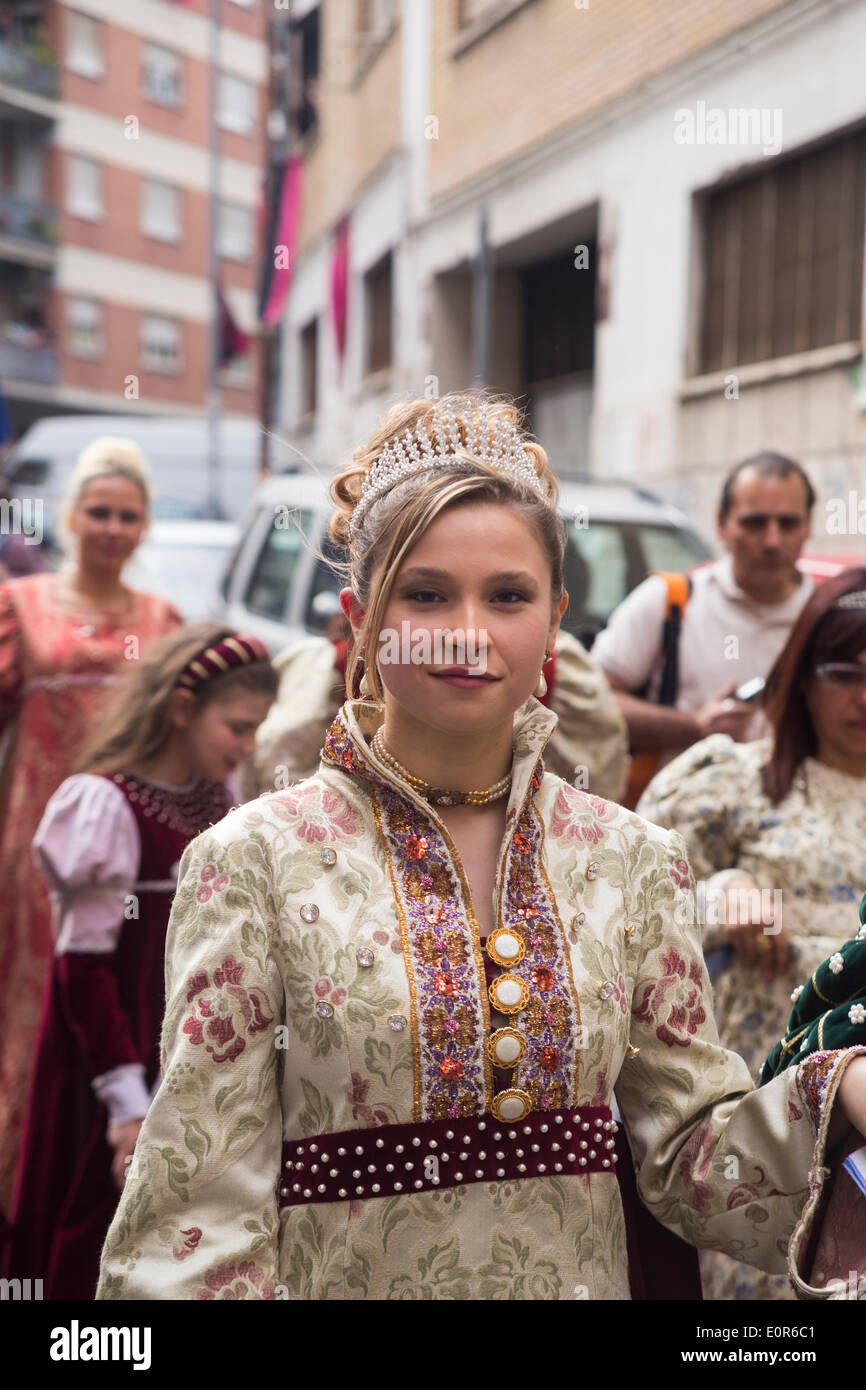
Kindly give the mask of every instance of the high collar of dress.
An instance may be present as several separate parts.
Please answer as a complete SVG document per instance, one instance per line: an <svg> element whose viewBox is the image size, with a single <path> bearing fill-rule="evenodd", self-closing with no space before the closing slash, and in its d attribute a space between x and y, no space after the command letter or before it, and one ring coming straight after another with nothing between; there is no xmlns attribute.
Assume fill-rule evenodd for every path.
<svg viewBox="0 0 866 1390"><path fill-rule="evenodd" d="M371 745L372 737L384 721L384 709L382 705L370 701L357 700L346 702L328 731L323 752L324 766L340 766L345 771L358 774L399 789L407 798L424 806L428 813L435 815L435 808L423 800L393 769L380 759ZM557 715L531 696L514 715L512 781L507 810L517 812L531 789L532 779L542 753L558 721Z"/></svg>

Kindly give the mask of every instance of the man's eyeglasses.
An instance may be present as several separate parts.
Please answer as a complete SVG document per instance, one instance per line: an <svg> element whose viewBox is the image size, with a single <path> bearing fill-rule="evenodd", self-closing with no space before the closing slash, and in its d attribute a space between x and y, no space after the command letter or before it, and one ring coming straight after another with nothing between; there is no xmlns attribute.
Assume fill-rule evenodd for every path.
<svg viewBox="0 0 866 1390"><path fill-rule="evenodd" d="M747 531L756 533L765 530L771 521L776 521L781 532L786 533L792 533L806 524L808 518L795 514L788 514L774 515L755 513L751 513L736 518L737 525Z"/></svg>
<svg viewBox="0 0 866 1390"><path fill-rule="evenodd" d="M861 691L866 685L866 667L856 663L832 662L819 665L815 668L815 672L819 679L840 690L855 691Z"/></svg>

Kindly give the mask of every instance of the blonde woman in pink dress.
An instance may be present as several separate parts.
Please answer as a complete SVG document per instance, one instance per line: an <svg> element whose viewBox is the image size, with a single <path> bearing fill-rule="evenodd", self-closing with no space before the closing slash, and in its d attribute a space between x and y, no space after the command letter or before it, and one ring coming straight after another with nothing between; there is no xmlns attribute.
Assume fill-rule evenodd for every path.
<svg viewBox="0 0 866 1390"><path fill-rule="evenodd" d="M49 797L74 770L83 745L96 732L102 711L128 661L134 661L153 641L182 622L179 613L162 599L130 589L122 582L122 571L142 538L147 522L150 494L147 464L137 447L125 439L101 438L84 450L71 477L66 521L71 563L59 572L40 573L0 585L0 883L0 984L4 1025L0 1033L0 1209L8 1211L45 983L52 950L50 902L46 885L34 866L30 845Z"/></svg>

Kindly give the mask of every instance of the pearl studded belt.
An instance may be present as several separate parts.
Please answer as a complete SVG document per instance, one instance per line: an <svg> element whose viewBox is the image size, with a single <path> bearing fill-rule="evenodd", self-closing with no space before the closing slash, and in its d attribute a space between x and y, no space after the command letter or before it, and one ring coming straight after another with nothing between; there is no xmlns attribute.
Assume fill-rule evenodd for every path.
<svg viewBox="0 0 866 1390"><path fill-rule="evenodd" d="M348 1130L284 1143L279 1203L281 1207L370 1198L507 1179L617 1171L616 1126L608 1107L579 1107L531 1113L511 1126L485 1116Z"/></svg>

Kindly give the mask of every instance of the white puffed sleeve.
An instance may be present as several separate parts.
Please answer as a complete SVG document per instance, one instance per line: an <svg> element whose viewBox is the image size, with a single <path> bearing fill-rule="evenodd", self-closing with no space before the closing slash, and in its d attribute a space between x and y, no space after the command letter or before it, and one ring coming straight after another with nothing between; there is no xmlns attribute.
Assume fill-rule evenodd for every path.
<svg viewBox="0 0 866 1390"><path fill-rule="evenodd" d="M124 914L125 899L132 891L137 878L140 855L140 840L134 813L120 788L105 777L80 773L65 780L50 799L33 840L34 857L49 886L57 908L55 950L58 955L68 951L108 953L115 949Z"/></svg>
<svg viewBox="0 0 866 1390"><path fill-rule="evenodd" d="M55 905L55 955L110 956L118 943L127 898L136 886L140 857L140 839L134 813L120 788L105 777L80 773L65 780L49 801L33 841L34 858L49 885ZM107 1105L109 1124L119 1124L145 1115L150 1100L143 1063L125 1062L90 1079L96 1096ZM64 987L67 1008L75 1018L78 997L68 980ZM78 1016L77 1023L86 1032L90 1019ZM115 989L113 977L108 980L109 995L113 997Z"/></svg>

